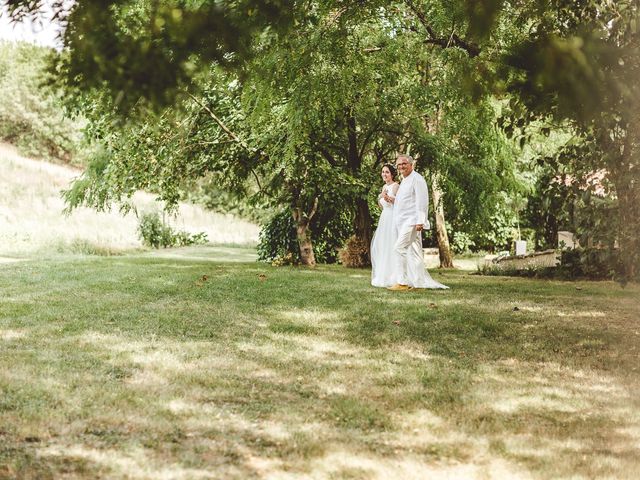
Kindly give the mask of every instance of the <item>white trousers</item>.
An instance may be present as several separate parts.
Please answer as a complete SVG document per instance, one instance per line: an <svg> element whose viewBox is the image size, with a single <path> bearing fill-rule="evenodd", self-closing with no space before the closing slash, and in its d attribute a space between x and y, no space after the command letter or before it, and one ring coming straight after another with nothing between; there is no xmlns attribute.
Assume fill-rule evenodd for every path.
<svg viewBox="0 0 640 480"><path fill-rule="evenodd" d="M415 226L410 226L398 231L398 237L394 247L396 258L396 271L398 274L398 283L418 288L425 288L425 270L422 246L421 232L416 231Z"/></svg>

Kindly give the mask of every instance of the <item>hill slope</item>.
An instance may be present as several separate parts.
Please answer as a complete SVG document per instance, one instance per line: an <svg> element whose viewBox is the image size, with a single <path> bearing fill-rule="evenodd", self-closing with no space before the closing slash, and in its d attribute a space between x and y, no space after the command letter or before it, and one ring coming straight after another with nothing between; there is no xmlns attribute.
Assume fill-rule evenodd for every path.
<svg viewBox="0 0 640 480"><path fill-rule="evenodd" d="M12 146L0 143L0 236L0 255L27 255L69 252L89 253L96 252L114 252L141 247L136 230L138 221L134 212L124 217L117 212L101 213L85 208L79 208L68 216L63 215L64 203L60 196L60 191L66 188L71 180L82 172L68 167L22 157ZM197 206L181 204L177 218L168 219L175 228L193 233L205 231L211 243L251 245L257 242L259 227L251 223L226 215L209 212ZM134 199L138 212L160 210L159 205L151 194L137 193Z"/></svg>

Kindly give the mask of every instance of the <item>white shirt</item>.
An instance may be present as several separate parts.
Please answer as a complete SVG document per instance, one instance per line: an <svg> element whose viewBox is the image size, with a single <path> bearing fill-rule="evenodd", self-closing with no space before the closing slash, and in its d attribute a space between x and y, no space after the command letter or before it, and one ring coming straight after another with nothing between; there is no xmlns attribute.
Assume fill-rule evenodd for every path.
<svg viewBox="0 0 640 480"><path fill-rule="evenodd" d="M427 218L428 212L428 190L426 182L422 176L413 170L413 172L403 179L396 194L394 209L394 223L398 230L402 231L412 226L419 225L423 225L425 229L429 229L430 225Z"/></svg>

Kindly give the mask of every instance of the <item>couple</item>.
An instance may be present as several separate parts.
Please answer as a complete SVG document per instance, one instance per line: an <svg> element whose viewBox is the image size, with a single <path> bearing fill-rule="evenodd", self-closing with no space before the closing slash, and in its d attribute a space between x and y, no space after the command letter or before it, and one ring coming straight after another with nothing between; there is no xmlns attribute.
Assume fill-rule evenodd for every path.
<svg viewBox="0 0 640 480"><path fill-rule="evenodd" d="M396 168L389 164L382 166L382 177L385 183L378 198L382 210L377 229L374 235L371 246L372 276L371 285L378 287L386 287L390 290L399 291L414 289L447 289L448 287L432 279L424 265L422 245L422 230L431 228L427 219L428 207L428 192L426 183L423 177L413 170L414 159L409 155L402 154L397 157L396 166L402 177L401 185L396 182Z"/></svg>

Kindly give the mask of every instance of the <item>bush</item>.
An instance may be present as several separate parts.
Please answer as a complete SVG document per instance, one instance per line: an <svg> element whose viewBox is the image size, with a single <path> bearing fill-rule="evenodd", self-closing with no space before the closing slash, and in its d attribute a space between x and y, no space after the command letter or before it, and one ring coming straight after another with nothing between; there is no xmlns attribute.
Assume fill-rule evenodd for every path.
<svg viewBox="0 0 640 480"><path fill-rule="evenodd" d="M566 250L561 253L561 264L558 268L560 275L565 278L616 279L622 270L622 265L618 250L613 249L581 248Z"/></svg>
<svg viewBox="0 0 640 480"><path fill-rule="evenodd" d="M451 246L455 254L459 254L468 253L475 244L472 239L470 234L460 231L458 231L453 234L453 241L451 242Z"/></svg>
<svg viewBox="0 0 640 480"><path fill-rule="evenodd" d="M285 208L273 216L262 228L259 238L259 243L257 248L259 260L273 262L277 264L296 264L300 262L295 222L289 209ZM333 211L319 211L313 219L310 227L314 253L317 262L330 264L336 262L338 258L338 251L344 241L351 233L351 218L348 212L337 214Z"/></svg>
<svg viewBox="0 0 640 480"><path fill-rule="evenodd" d="M286 264L295 264L299 263L299 250L297 240L295 224L291 213L288 209L284 209L274 215L262 228L259 235L259 242L257 247L258 259L262 261L269 261L274 262L279 259L287 258Z"/></svg>
<svg viewBox="0 0 640 480"><path fill-rule="evenodd" d="M339 257L342 264L347 267L354 268L362 268L369 265L368 250L368 245L361 239L354 235L348 238L343 248L339 252Z"/></svg>
<svg viewBox="0 0 640 480"><path fill-rule="evenodd" d="M138 229L139 235L144 245L149 247L158 248L162 247L165 248L177 246L177 247L198 244L207 244L207 234L204 232L193 234L183 231L174 231L171 226L164 223L158 212L144 213L140 218Z"/></svg>

